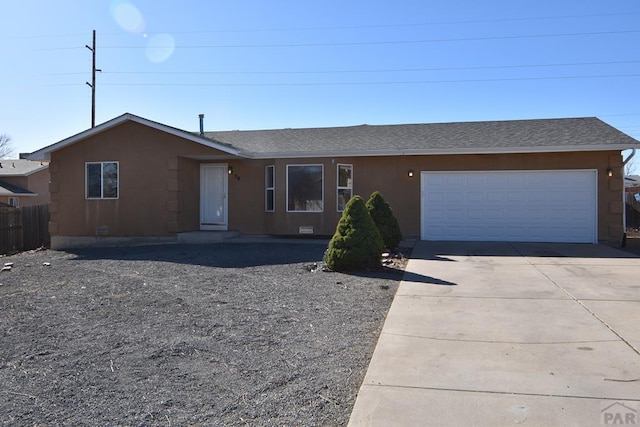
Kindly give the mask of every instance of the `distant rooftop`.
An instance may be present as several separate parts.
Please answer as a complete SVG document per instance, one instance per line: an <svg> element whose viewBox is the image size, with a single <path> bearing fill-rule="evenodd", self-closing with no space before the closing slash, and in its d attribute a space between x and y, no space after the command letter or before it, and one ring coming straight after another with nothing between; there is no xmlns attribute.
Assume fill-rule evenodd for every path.
<svg viewBox="0 0 640 427"><path fill-rule="evenodd" d="M626 175L624 179L625 187L640 187L640 175Z"/></svg>
<svg viewBox="0 0 640 427"><path fill-rule="evenodd" d="M18 159L0 159L0 176L23 176L28 175L48 167L48 163L46 162Z"/></svg>

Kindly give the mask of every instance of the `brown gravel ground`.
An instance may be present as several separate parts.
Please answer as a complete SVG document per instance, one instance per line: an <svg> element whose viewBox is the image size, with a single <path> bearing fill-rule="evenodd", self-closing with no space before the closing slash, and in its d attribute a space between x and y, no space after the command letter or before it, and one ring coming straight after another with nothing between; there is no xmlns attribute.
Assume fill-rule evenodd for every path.
<svg viewBox="0 0 640 427"><path fill-rule="evenodd" d="M383 272L348 274L323 272L320 267L325 245L284 243L239 243L206 245L171 245L77 250L66 252L44 250L4 257L1 261L14 264L11 270L0 273L0 424L5 425L174 425L345 426L403 269L404 259L394 259Z"/></svg>

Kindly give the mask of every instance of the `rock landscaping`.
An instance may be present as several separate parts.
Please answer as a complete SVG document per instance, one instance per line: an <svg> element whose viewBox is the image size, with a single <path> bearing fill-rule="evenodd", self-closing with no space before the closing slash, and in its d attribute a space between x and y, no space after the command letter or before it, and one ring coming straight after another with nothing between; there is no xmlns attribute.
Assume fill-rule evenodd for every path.
<svg viewBox="0 0 640 427"><path fill-rule="evenodd" d="M347 274L322 271L320 267L327 244L236 243L208 245L169 245L122 248L88 249L64 252L44 250L4 257L2 265L10 267L0 275L0 425L183 425L338 426L346 424L404 266L405 257L389 255L383 271Z"/></svg>

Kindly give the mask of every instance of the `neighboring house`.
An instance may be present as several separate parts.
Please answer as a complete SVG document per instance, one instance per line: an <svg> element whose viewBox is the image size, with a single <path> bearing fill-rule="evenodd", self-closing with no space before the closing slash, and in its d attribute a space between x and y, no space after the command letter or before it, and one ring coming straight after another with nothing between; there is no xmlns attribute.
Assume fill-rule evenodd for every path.
<svg viewBox="0 0 640 427"><path fill-rule="evenodd" d="M50 227L53 248L177 240L181 233L203 230L233 230L248 235L332 235L347 200L356 193L366 199L374 191L380 191L397 216L404 236L432 240L538 241L621 244L623 234L623 162L621 150L639 147L639 142L598 119L588 118L346 127L192 133L126 113L107 122L30 154L29 159L50 161L51 184Z"/></svg>
<svg viewBox="0 0 640 427"><path fill-rule="evenodd" d="M628 192L635 193L640 192L640 175L626 175L624 178L624 184L626 192Z"/></svg>
<svg viewBox="0 0 640 427"><path fill-rule="evenodd" d="M49 193L49 169L48 162L38 161L34 161L23 159L0 159L0 201L15 207L23 207L37 205L49 204L50 200Z"/></svg>
<svg viewBox="0 0 640 427"><path fill-rule="evenodd" d="M631 227L637 229L640 224L640 175L626 175L624 178L626 210L625 222L626 228Z"/></svg>

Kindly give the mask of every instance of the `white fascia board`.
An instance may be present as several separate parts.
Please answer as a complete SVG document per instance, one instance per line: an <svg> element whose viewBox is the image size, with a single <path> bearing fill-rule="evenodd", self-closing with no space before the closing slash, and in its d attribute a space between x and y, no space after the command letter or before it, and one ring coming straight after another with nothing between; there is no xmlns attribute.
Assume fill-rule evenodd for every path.
<svg viewBox="0 0 640 427"><path fill-rule="evenodd" d="M38 195L37 193L31 193L33 192L25 193L15 193L5 189L4 191L0 191L0 196L3 197L34 197Z"/></svg>
<svg viewBox="0 0 640 427"><path fill-rule="evenodd" d="M27 177L33 174L42 170L44 169L42 168L34 171L30 171L22 173L10 173L6 174L0 173L0 179L6 178L17 177Z"/></svg>
<svg viewBox="0 0 640 427"><path fill-rule="evenodd" d="M529 147L488 148L482 149L469 148L433 150L401 150L401 155L443 155L466 154L515 154L538 153L584 152L585 151L620 151L634 148L634 145L624 145L591 145L569 146L551 146Z"/></svg>
<svg viewBox="0 0 640 427"><path fill-rule="evenodd" d="M46 147L36 151L25 157L30 160L50 160L51 153L119 125L127 121L132 121L181 138L237 156L243 156L240 150L223 145L189 132L151 121L129 113L126 113L102 124L72 136Z"/></svg>
<svg viewBox="0 0 640 427"><path fill-rule="evenodd" d="M377 150L338 151L316 152L287 152L281 153L277 152L265 153L247 153L247 157L255 159L288 158L352 157L408 156L429 155L453 155L476 154L514 154L567 152L590 151L620 151L635 148L639 148L632 145L594 145L592 146L566 146L544 147L522 147L491 149L493 148L479 149L462 148L456 149L419 149Z"/></svg>

